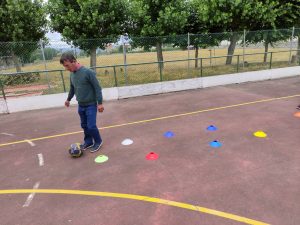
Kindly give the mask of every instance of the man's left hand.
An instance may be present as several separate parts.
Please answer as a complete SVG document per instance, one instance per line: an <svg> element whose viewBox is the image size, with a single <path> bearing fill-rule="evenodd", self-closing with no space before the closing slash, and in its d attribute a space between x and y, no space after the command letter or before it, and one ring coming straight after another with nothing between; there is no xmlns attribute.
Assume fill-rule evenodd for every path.
<svg viewBox="0 0 300 225"><path fill-rule="evenodd" d="M97 107L99 112L102 113L104 110L104 106L102 104L98 104L98 106Z"/></svg>

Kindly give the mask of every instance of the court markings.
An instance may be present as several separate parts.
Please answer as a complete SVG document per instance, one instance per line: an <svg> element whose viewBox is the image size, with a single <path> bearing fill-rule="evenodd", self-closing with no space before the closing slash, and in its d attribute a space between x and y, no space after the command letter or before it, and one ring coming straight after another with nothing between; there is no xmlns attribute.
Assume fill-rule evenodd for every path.
<svg viewBox="0 0 300 225"><path fill-rule="evenodd" d="M23 140L32 146L33 148L35 146L35 142L34 144L32 140Z"/></svg>
<svg viewBox="0 0 300 225"><path fill-rule="evenodd" d="M288 98L300 97L300 94L296 94L298 95L293 95L281 97L265 99L254 101L247 102L225 106L218 107L201 110L190 112L185 113L166 116L149 119L131 122L120 124L107 126L100 128L100 130L113 128L131 125L144 123L161 120L191 115L196 114L213 111L225 109L238 107L255 104L273 101L277 100L290 99ZM25 142L29 143L35 141L54 138L71 135L82 133L84 131L77 131L75 132L71 132L54 135L30 139L11 142L5 143L0 144L0 147L6 146L23 143Z"/></svg>
<svg viewBox="0 0 300 225"><path fill-rule="evenodd" d="M38 153L40 154L37 154L39 162L39 166L44 166L44 158L42 153Z"/></svg>
<svg viewBox="0 0 300 225"><path fill-rule="evenodd" d="M13 134L3 132L0 134L4 135L9 136L14 136L14 134Z"/></svg>
<svg viewBox="0 0 300 225"><path fill-rule="evenodd" d="M29 207L29 206L33 199L35 195L35 192L32 191L27 198L25 203L24 203L23 207ZM38 182L34 185L33 190L38 189L38 188L40 184L40 182Z"/></svg>
<svg viewBox="0 0 300 225"><path fill-rule="evenodd" d="M269 225L263 222L236 215L224 212L203 207L175 201L171 201L163 199L146 196L129 194L120 193L104 192L89 191L77 190L51 189L12 189L10 190L0 190L0 194L23 194L30 193L30 195L34 195L35 193L44 194L64 194L75 195L92 196L105 197L118 198L135 200L155 203L162 204L170 206L182 208L212 215L240 222L247 224L256 225Z"/></svg>

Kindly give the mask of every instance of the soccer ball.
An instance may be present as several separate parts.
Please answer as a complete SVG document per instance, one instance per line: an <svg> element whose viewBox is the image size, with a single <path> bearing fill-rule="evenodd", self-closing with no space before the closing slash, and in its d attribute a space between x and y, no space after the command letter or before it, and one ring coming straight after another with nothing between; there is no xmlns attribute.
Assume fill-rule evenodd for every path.
<svg viewBox="0 0 300 225"><path fill-rule="evenodd" d="M76 158L80 157L83 153L81 149L80 148L80 143L74 143L72 144L71 145L69 151L69 153L72 157Z"/></svg>

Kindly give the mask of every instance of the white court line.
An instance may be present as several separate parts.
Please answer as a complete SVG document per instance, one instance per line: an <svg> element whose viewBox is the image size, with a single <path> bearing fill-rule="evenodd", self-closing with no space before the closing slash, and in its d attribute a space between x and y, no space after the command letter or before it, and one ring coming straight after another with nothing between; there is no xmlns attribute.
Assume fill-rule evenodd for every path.
<svg viewBox="0 0 300 225"><path fill-rule="evenodd" d="M28 207L33 199L35 195L35 193L31 193L27 198L26 202L24 203L23 207ZM40 184L40 182L38 182L34 185L33 189L38 189L38 188Z"/></svg>
<svg viewBox="0 0 300 225"><path fill-rule="evenodd" d="M14 134L6 133L5 132L1 133L1 134L9 136L14 136Z"/></svg>
<svg viewBox="0 0 300 225"><path fill-rule="evenodd" d="M44 161L42 153L37 154L38 156L39 162L39 166L44 166Z"/></svg>
<svg viewBox="0 0 300 225"><path fill-rule="evenodd" d="M32 147L35 146L35 142L34 144L33 142L29 140L24 140L32 146Z"/></svg>

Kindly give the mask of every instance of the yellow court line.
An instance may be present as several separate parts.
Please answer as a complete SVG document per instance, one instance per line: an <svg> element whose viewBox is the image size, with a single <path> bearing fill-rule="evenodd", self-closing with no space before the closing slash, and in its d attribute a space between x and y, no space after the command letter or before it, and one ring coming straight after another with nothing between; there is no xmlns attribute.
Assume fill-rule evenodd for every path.
<svg viewBox="0 0 300 225"><path fill-rule="evenodd" d="M158 198L151 197L138 195L118 193L90 191L76 190L52 189L13 189L9 190L0 190L0 194L18 194L33 193L56 194L69 194L74 195L95 196L106 197L119 198L136 200L156 203L182 208L190 210L199 211L199 212L213 215L236 221L242 222L246 224L257 225L269 225L266 223L262 222L244 217L224 212L211 209L180 202L166 200Z"/></svg>
<svg viewBox="0 0 300 225"><path fill-rule="evenodd" d="M296 95L287 96L274 98L265 99L254 101L237 104L230 105L226 106L212 108L201 110L186 113L178 114L167 116L154 118L150 119L131 122L120 124L107 126L100 128L100 130L119 127L130 125L137 124L145 123L154 121L166 119L178 117L191 115L196 114L224 109L232 108L236 107L243 106L260 103L273 101L278 100L287 99L296 97L300 97L300 93ZM0 147L16 144L24 143L30 141L32 142L35 141L53 138L81 133L84 131L75 131L77 132L72 132L59 134L50 136L46 136L37 138L23 140L5 143L0 144Z"/></svg>

